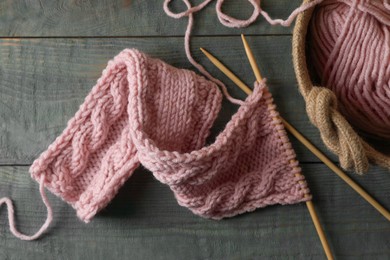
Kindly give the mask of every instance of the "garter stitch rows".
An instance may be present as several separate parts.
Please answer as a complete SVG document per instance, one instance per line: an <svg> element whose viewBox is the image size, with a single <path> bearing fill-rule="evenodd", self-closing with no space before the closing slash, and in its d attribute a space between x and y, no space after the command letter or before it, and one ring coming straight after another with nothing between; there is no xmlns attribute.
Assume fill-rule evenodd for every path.
<svg viewBox="0 0 390 260"><path fill-rule="evenodd" d="M135 50L124 50L110 62L100 78L75 115L69 122L65 130L31 166L30 170L31 176L39 182L44 175L44 186L76 209L78 217L87 222L114 197L118 190L131 175L139 163L136 147L132 143L130 132L128 106L136 104L140 105L138 101L129 97L129 90L133 89L135 85L141 86L142 91L143 109L144 129L155 142L163 149L181 152L186 152L203 146L209 130L219 110L222 97L216 85L188 70L177 69L159 60L150 58Z"/></svg>
<svg viewBox="0 0 390 260"><path fill-rule="evenodd" d="M232 216L272 204L292 204L311 199L307 185L302 175L297 175L300 171L295 155L282 124L279 119L271 94L266 89L265 82L255 85L254 91L246 100L229 122L223 132L218 135L214 143L201 149L185 153L163 150L150 136L145 130L147 120L143 112L146 108L144 100L147 96L143 87L139 84L130 89L130 98L139 102L131 103L129 107L131 134L138 153L138 157L142 164L151 171L158 180L168 185L174 193L180 205L187 207L194 213L204 217L216 219Z"/></svg>

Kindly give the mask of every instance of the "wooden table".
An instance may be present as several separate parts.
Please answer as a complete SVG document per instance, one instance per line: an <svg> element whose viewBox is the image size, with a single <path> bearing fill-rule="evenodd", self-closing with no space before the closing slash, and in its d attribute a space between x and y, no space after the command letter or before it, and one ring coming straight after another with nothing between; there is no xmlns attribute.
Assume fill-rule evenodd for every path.
<svg viewBox="0 0 390 260"><path fill-rule="evenodd" d="M32 234L45 220L46 211L38 192L38 185L29 176L28 169L33 160L60 134L104 69L108 60L125 48L137 48L178 67L193 69L184 54L183 41L186 19L178 21L166 16L162 9L163 0L131 0L93 1L70 0L62 1L41 0L37 1L0 1L0 146L0 197L10 196L16 206L18 227L24 232ZM0 259L308 259L325 259L324 253L305 205L272 206L233 218L220 221L204 220L178 205L171 191L154 179L150 172L140 168L127 182L109 206L96 216L92 223L86 224L78 220L73 209L59 198L50 194L49 198L54 208L54 220L48 232L39 241L23 242L10 235L4 206L0 211ZM194 57L213 74L228 84L229 91L234 97L245 98L244 94L210 64L197 48L203 46L218 57L248 84L253 84L254 78L239 37L239 33L245 33L258 60L262 73L266 77L281 114L318 147L326 152L317 130L308 121L303 101L298 91L291 60L291 28L272 27L261 18L248 29L228 29L219 24L213 4L196 16L196 26L192 43ZM332 249L337 259L390 259L390 226L388 222L298 142L291 138L314 197L314 202ZM373 166L367 175L361 177L351 172L350 176L386 207L390 209L390 170ZM262 5L272 16L286 17L301 1L267 0ZM237 17L246 18L251 12L250 6L242 1L228 1L223 10ZM221 130L237 107L224 101L222 112L213 131L214 135ZM327 152L335 162L337 157Z"/></svg>

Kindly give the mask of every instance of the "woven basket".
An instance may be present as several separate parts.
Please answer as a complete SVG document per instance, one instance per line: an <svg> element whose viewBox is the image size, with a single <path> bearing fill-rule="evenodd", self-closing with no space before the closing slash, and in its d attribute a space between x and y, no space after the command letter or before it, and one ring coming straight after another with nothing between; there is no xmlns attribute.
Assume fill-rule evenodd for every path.
<svg viewBox="0 0 390 260"><path fill-rule="evenodd" d="M338 101L332 91L327 88L319 86L315 86L310 77L306 61L306 36L309 22L311 18L314 7L301 13L297 18L293 34L292 48L293 62L296 75L300 91L306 103L306 110L311 122L319 129L321 137L325 145L334 153L338 156L342 167L347 170L353 170L361 175L368 170L370 162L390 169L390 156L382 153L375 149L360 137L339 111L338 106ZM304 4L312 0L304 0Z"/></svg>

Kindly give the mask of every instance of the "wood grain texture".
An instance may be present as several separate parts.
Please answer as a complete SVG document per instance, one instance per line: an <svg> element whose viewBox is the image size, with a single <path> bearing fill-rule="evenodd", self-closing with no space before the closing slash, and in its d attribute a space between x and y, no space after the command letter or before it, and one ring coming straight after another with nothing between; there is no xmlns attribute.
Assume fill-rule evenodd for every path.
<svg viewBox="0 0 390 260"><path fill-rule="evenodd" d="M0 2L0 128L0 197L7 196L12 198L16 207L18 227L24 232L32 234L39 228L45 219L46 212L38 192L38 185L29 177L28 166L59 135L100 76L108 61L125 48L136 48L177 67L193 69L184 55L183 38L187 20L173 20L162 11L163 0L63 0L59 1L43 0L35 1L5 0ZM54 209L54 221L48 232L39 241L23 242L10 235L4 207L0 208L0 259L241 259L325 259L317 234L304 204L270 207L222 221L204 220L179 206L169 188L161 184L147 171L141 167L126 183L114 200L88 224L79 221L73 209L59 198L48 194ZM234 97L245 98L244 94L225 77L197 50L202 46L220 59L250 86L255 80L241 44L240 33L255 35L247 37L264 75L267 79L281 114L319 148L325 151L317 130L308 122L303 101L297 89L291 58L291 28L269 26L262 17L251 27L244 29L233 29L222 26L217 19L214 3L197 15L192 46L194 56L214 75L227 83L230 92ZM390 227L388 222L298 142L291 139L314 197L315 205L336 259L390 259ZM390 210L390 175L388 170L372 167L367 176L350 175L384 206ZM274 17L285 18L302 0L264 0L261 5ZM251 13L251 8L244 0L238 1L226 1L224 11L238 18L247 18ZM237 108L225 100L221 112L215 124L210 141L220 132ZM175 11L184 10L180 0L171 5ZM383 149L389 151L389 145L383 144ZM335 162L335 157L326 152ZM202 0L190 1L197 4Z"/></svg>
<svg viewBox="0 0 390 260"><path fill-rule="evenodd" d="M163 10L163 0L65 0L58 1L46 0L36 1L6 0L0 2L0 36L4 37L49 36L75 36L79 37L94 36L171 36L184 35L187 19L176 21L166 15ZM209 7L197 15L195 35L206 35L216 35L239 34L240 30L223 27L219 22L215 10L215 3L211 3ZM286 1L282 0L263 0L261 6L273 16L287 17L292 10L300 5L301 0ZM290 34L292 29L269 25L262 17L250 28L241 30L248 34ZM224 10L230 15L242 19L250 17L253 8L245 1L227 1ZM182 1L175 1L172 5L172 9L176 11L186 10ZM195 4L201 0L191 1Z"/></svg>
<svg viewBox="0 0 390 260"><path fill-rule="evenodd" d="M79 259L93 257L97 259L324 259L324 255L305 205L301 204L288 206L272 206L229 219L218 221L206 220L192 214L186 209L179 206L169 188L155 180L149 172L140 168L128 181L109 206L96 216L91 223L85 224L77 219L74 210L60 199L50 194L49 198L54 208L54 222L48 233L37 242L22 242L12 236L5 224L0 225L0 259ZM330 243L337 259L387 259L390 254L390 226L386 220L374 210L321 164L304 164L303 168L314 196L314 202ZM26 232L34 232L43 222L46 212L39 198L38 185L28 176L28 167L0 167L0 196L11 195L17 208L19 228ZM372 176L366 177L351 176L388 208L390 208L390 175L384 169L374 168ZM5 210L0 211L1 222L5 223Z"/></svg>
<svg viewBox="0 0 390 260"><path fill-rule="evenodd" d="M1 79L0 92L0 164L30 164L64 129L68 120L72 117L106 66L108 60L112 58L124 48L137 48L155 57L160 58L175 66L192 69L184 54L181 38L148 38L144 39L0 39L0 75ZM256 36L247 38L252 44L254 54L258 57L261 70L266 77L281 114L307 137L320 148L325 151L316 129L309 123L301 96L298 92L290 57L290 36L274 36L260 37ZM197 48L201 46L206 48L218 57L249 85L255 80L241 44L240 37L232 37L194 38L193 43L194 55L211 73L225 82L233 96L244 98L246 95L217 70L203 55ZM213 130L213 136L220 132L237 108L225 100L222 110ZM295 148L300 160L304 162L318 162L318 159L296 140L292 139Z"/></svg>

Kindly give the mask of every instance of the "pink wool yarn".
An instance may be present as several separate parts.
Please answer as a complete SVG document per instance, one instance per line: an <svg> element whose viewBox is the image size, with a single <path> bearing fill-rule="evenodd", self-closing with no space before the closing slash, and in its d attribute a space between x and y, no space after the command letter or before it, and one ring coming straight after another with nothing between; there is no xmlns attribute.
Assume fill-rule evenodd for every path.
<svg viewBox="0 0 390 260"><path fill-rule="evenodd" d="M386 1L370 0L327 0L318 6L312 16L311 25L312 55L314 64L325 86L331 89L336 95L341 104L340 108L342 112L353 126L367 133L386 138L390 140L390 5Z"/></svg>
<svg viewBox="0 0 390 260"><path fill-rule="evenodd" d="M141 162L156 178L170 187L181 205L204 217L219 219L274 204L292 204L311 199L304 177L298 174L300 170L292 149L265 83L256 84L253 94L248 97L213 144L204 147L206 138L220 108L222 96L215 84L187 70L177 69L159 60L151 58L136 50L124 50L110 62L95 86L63 132L33 164L30 169L31 176L40 183L40 191L48 212L47 220L38 232L31 236L24 235L16 230L12 202L7 198L0 199L0 205L4 203L8 206L8 214L11 232L17 237L26 240L36 239L47 229L52 219L52 211L44 192L45 187L74 207L79 218L87 223L96 213L107 205Z"/></svg>

